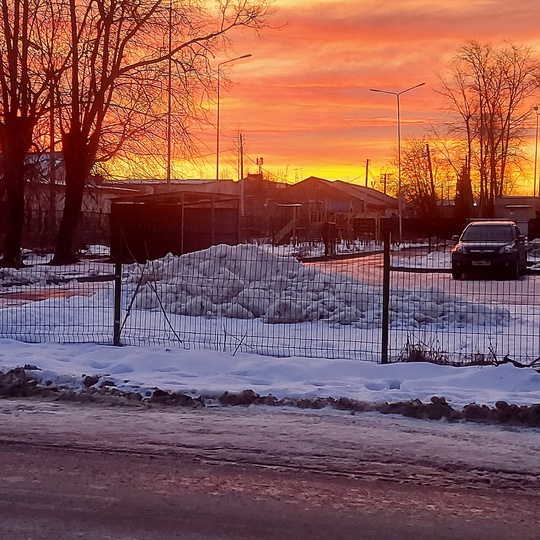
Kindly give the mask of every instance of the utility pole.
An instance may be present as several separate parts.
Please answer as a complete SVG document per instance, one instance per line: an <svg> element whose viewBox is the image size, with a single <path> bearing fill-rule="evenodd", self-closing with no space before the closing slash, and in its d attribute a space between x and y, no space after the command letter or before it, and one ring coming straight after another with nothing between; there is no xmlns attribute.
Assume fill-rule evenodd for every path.
<svg viewBox="0 0 540 540"><path fill-rule="evenodd" d="M401 152L401 127L400 104L400 96L405 93L422 86L426 84L423 82L398 92L384 90L372 88L369 91L389 94L396 97L397 111L397 133L398 155L398 207L399 229L399 242L402 243L402 223L403 205L402 184Z"/></svg>
<svg viewBox="0 0 540 540"><path fill-rule="evenodd" d="M538 105L533 107L536 114L536 122L535 143L534 166L533 191L533 197L536 196L537 176L538 150L538 141L539 119L540 114Z"/></svg>
<svg viewBox="0 0 540 540"><path fill-rule="evenodd" d="M238 176L239 174L239 180L242 180L244 176L243 169L244 146L244 137L240 132L239 135L238 139L239 143L239 171Z"/></svg>
<svg viewBox="0 0 540 540"><path fill-rule="evenodd" d="M368 187L368 183L369 167L369 162L370 162L369 158L367 159L366 160L366 165L365 182L365 187Z"/></svg>
<svg viewBox="0 0 540 540"><path fill-rule="evenodd" d="M52 78L50 96L50 118L49 133L50 143L49 166L48 177L49 175L49 217L48 224L49 230L56 230L56 180L55 176L56 172L55 145L55 99L54 84L55 78Z"/></svg>
<svg viewBox="0 0 540 540"><path fill-rule="evenodd" d="M167 86L168 90L167 105L167 141L166 174L166 183L170 188L171 178L172 145L171 141L172 131L172 0L169 0L168 27L168 79Z"/></svg>
<svg viewBox="0 0 540 540"><path fill-rule="evenodd" d="M239 177L241 197L240 204L240 212L242 219L245 215L245 184L243 168L244 136L239 132Z"/></svg>

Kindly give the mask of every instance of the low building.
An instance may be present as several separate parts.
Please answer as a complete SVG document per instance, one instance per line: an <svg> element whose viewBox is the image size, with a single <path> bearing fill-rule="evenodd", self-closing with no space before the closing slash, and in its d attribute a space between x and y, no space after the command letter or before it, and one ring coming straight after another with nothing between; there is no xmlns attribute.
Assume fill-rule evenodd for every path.
<svg viewBox="0 0 540 540"><path fill-rule="evenodd" d="M335 223L337 239L347 240L362 239L380 239L380 227L381 219L398 215L398 200L371 188L338 180L332 181L316 177L310 177L302 181L287 187L274 202L276 214L281 216L282 227L275 237L278 243L286 239L293 225L297 235L309 240L322 236L321 229L324 223Z"/></svg>
<svg viewBox="0 0 540 540"><path fill-rule="evenodd" d="M178 191L120 198L112 201L110 218L111 232L111 256L117 262L131 263L135 261L140 263L165 256L169 253L179 255L204 249L217 244L225 244L234 245L239 243L239 199L235 196L206 192Z"/></svg>

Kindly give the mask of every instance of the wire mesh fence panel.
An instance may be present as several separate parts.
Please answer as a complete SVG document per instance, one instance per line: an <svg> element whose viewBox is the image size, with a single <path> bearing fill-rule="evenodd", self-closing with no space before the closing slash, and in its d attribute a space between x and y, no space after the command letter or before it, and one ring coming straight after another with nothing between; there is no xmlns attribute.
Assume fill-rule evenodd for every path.
<svg viewBox="0 0 540 540"><path fill-rule="evenodd" d="M380 285L358 279L342 261L303 263L294 257L277 253L270 247L243 244L235 246L220 245L204 250L179 256L169 256L142 264L125 265L123 281L123 319L121 331L121 343L132 344L143 342L191 347L203 347L233 352L241 351L280 356L295 355L334 358L358 358L376 361L380 355Z"/></svg>
<svg viewBox="0 0 540 540"><path fill-rule="evenodd" d="M98 260L85 260L75 264L60 267L50 266L47 263L50 258L33 255L25 259L25 267L18 269L0 269L0 337L32 342L79 342L112 343L113 325L113 303L114 289L112 271L112 265Z"/></svg>
<svg viewBox="0 0 540 540"><path fill-rule="evenodd" d="M429 253L415 252L394 254L392 261L390 307L390 356L393 360L432 361L457 365L468 364L496 363L508 358L527 365L540 356L540 276L530 270L518 279L512 279L503 273L494 273L488 268L462 279L453 279L451 271L450 250Z"/></svg>
<svg viewBox="0 0 540 540"><path fill-rule="evenodd" d="M221 245L179 256L170 255L144 263L122 264L121 283L120 342L125 345L144 345L221 350L233 354L240 351L265 355L340 358L381 361L384 333L383 254L371 251L355 257L321 257L301 262L285 248L251 244ZM426 247L416 250L392 250L388 295L388 361L426 361L456 365L500 362L507 358L527 365L540 356L540 276L531 269L518 279L484 273L453 280L450 268L450 251L442 247L430 253ZM48 259L35 256L26 259L24 269L0 269L0 337L31 341L114 343L114 265L96 257L66 267L47 266Z"/></svg>

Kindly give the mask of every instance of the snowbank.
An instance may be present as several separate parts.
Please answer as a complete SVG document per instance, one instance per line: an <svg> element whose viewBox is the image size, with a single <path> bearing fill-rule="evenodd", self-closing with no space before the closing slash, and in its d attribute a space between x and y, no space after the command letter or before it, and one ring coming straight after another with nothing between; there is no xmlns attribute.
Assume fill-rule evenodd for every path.
<svg viewBox="0 0 540 540"><path fill-rule="evenodd" d="M127 269L126 283L134 297L133 308L144 310L164 310L171 314L212 317L221 316L240 319L260 318L264 323L297 323L307 321L323 321L330 324L349 325L362 329L381 326L382 300L382 289L338 272L330 274L301 263L293 257L280 256L254 245L217 245L208 249L178 257L170 255L143 265L133 265ZM399 328L431 324L443 329L451 325L507 326L510 320L510 312L502 307L470 302L461 298L454 297L435 287L417 291L403 290L392 291L390 302L390 325Z"/></svg>
<svg viewBox="0 0 540 540"><path fill-rule="evenodd" d="M384 365L351 359L325 359L293 357L286 358L264 357L255 354L241 353L233 355L217 351L169 349L162 347L117 347L89 344L22 343L14 340L0 339L0 371L26 366L42 387L80 392L91 385L97 389L107 386L125 393L136 392L147 398L157 389L170 392L180 392L193 396L220 396L224 391L237 393L249 389L261 395L272 395L278 398L313 399L319 397L347 398L373 403L394 403L417 399L428 404L433 396L443 396L452 407L461 408L471 403L493 406L500 400L519 405L530 405L540 403L540 374L529 368L517 368L509 364L498 366L472 366L459 368L419 362ZM30 365L40 369L33 371Z"/></svg>

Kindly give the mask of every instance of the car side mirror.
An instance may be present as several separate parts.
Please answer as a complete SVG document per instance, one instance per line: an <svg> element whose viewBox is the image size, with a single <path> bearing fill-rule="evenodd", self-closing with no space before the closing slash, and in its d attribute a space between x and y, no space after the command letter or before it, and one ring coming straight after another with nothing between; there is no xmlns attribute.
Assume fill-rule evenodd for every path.
<svg viewBox="0 0 540 540"><path fill-rule="evenodd" d="M453 235L451 238L453 241L458 242L459 240L459 235Z"/></svg>

